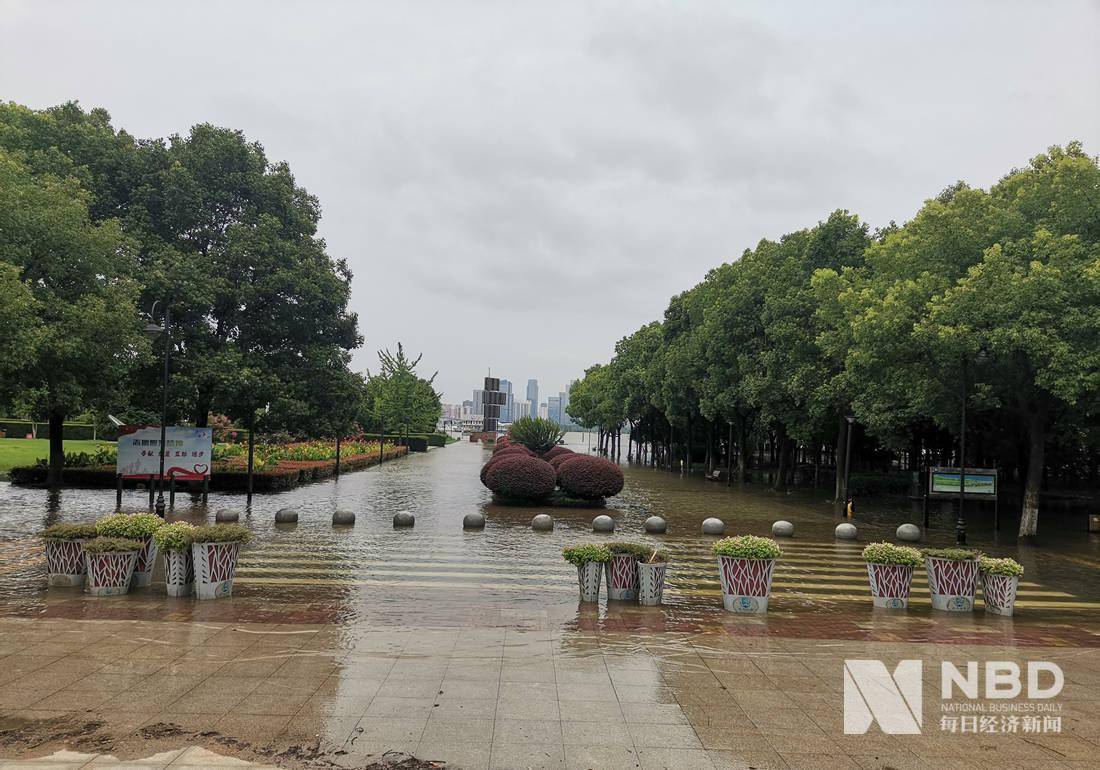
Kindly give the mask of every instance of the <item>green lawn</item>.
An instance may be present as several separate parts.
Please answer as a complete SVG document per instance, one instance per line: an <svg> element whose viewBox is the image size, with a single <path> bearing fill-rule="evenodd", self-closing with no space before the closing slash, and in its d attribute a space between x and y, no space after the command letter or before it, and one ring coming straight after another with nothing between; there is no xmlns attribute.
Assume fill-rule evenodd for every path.
<svg viewBox="0 0 1100 770"><path fill-rule="evenodd" d="M9 469L16 466L22 466L33 465L39 458L44 459L48 458L49 446L49 439L0 439L0 477L6 478ZM110 442L87 440L65 440L64 447L66 452L92 452L99 446L111 443Z"/></svg>

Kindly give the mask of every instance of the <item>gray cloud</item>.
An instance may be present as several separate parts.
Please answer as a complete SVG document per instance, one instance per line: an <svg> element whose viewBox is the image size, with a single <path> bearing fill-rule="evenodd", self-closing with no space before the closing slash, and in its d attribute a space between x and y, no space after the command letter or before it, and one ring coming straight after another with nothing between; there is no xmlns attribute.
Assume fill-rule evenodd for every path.
<svg viewBox="0 0 1100 770"><path fill-rule="evenodd" d="M137 2L92 3L0 0L0 96L41 108L68 99L109 109L117 124L140 136L163 136L204 120L240 128L289 165L323 206L322 232L333 255L347 257L356 274L353 297L367 341L355 363L373 367L375 350L400 341L420 352L449 400L465 399L487 367L519 383L536 376L550 393L611 352L615 340L661 314L668 299L760 239L811 224L839 206L859 213L873 225L908 218L922 202L959 177L984 186L1049 145L1081 137L1095 153L1100 145L1098 12L1095 3L1066 1L1053 11L1037 3L859 2L758 4L659 2L546 3L486 2L197 2L174 6Z"/></svg>

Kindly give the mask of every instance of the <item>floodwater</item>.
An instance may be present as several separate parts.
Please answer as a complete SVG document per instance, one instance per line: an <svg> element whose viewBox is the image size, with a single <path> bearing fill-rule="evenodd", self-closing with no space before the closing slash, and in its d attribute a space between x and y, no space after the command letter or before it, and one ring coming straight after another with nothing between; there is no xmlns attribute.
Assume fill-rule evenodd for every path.
<svg viewBox="0 0 1100 770"><path fill-rule="evenodd" d="M495 506L477 475L490 450L480 445L462 442L279 494L257 495L247 511L241 495L211 493L208 507L181 493L169 518L201 523L223 507L238 507L255 540L242 553L233 599L214 602L168 599L157 586L108 601L86 598L76 589L46 588L42 548L34 533L55 521L87 521L115 510L114 490L40 490L0 485L0 613L28 616L146 617L168 604L172 618L269 620L283 622L367 622L428 625L510 624L541 628L609 621L648 628L695 629L725 625L716 568L709 549L715 539L699 533L705 517L724 519L728 534L769 534L772 522L783 518L796 524L796 538L780 542L785 552L776 574L769 617L795 625L809 610L845 620L853 630L884 616L872 611L860 549L869 540L892 539L895 526L906 521L921 524L922 512L905 501L861 501L854 522L859 526L861 543L835 543L832 532L839 520L825 493L776 494L757 485L739 487L642 467L626 467L626 488L603 509ZM993 533L991 511L978 509L971 515L971 544L995 555L1015 555L1026 567L1015 621L973 613L965 628L982 633L987 623L1041 626L1052 618L1072 617L1091 628L1100 617L1100 538L1083 532L1061 537L1040 548L1017 548L1009 530ZM563 545L613 539L647 542L672 552L664 607L578 606L575 570L560 558ZM953 540L953 513L936 504L925 543L948 546ZM909 615L929 616L925 578L918 570ZM614 535L592 533L591 519L602 512L616 519ZM642 522L653 514L669 521L666 536L645 535ZM463 531L463 515L482 510L488 519L484 531ZM146 510L147 493L128 490L122 503L125 511ZM357 515L355 527L332 527L330 514L339 507ZM274 525L275 511L288 506L300 510L298 525ZM533 532L530 518L545 511L555 517L553 532ZM405 510L417 516L414 529L393 529L392 515ZM587 436L570 433L569 447L587 452Z"/></svg>

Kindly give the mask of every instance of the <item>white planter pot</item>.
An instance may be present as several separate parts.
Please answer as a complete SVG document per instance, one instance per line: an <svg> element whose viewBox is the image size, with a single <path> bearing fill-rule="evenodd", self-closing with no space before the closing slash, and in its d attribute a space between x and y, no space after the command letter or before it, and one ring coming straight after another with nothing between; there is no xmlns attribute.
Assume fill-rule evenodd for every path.
<svg viewBox="0 0 1100 770"><path fill-rule="evenodd" d="M614 554L604 566L609 600L624 601L633 601L637 599L639 590L639 575L637 567L637 558L630 554Z"/></svg>
<svg viewBox="0 0 1100 770"><path fill-rule="evenodd" d="M127 594L129 590L137 557L137 552L127 552L125 553L85 553L87 579L86 583L88 592L94 596L109 596Z"/></svg>
<svg viewBox="0 0 1100 770"><path fill-rule="evenodd" d="M978 573L978 560L952 560L934 557L925 557L932 608L938 610L956 612L968 612L973 610Z"/></svg>
<svg viewBox="0 0 1100 770"><path fill-rule="evenodd" d="M138 553L131 585L136 588L147 587L152 583L152 575L156 560L158 549L152 537L150 536L140 539L144 546Z"/></svg>
<svg viewBox="0 0 1100 770"><path fill-rule="evenodd" d="M165 570L165 579L167 595L174 597L189 597L193 593L194 577L194 561L190 548L183 551L169 551L163 552L163 558Z"/></svg>
<svg viewBox="0 0 1100 770"><path fill-rule="evenodd" d="M646 606L661 605L667 563L661 562L654 563L638 562L637 567L639 578L639 587L638 598L639 604Z"/></svg>
<svg viewBox="0 0 1100 770"><path fill-rule="evenodd" d="M874 607L880 608L899 609L907 609L910 593L910 588L914 567L899 565L889 565L868 563L867 567Z"/></svg>
<svg viewBox="0 0 1100 770"><path fill-rule="evenodd" d="M49 538L45 542L45 546L48 575L48 584L52 586L84 586L87 567L83 547L87 540L66 540Z"/></svg>
<svg viewBox="0 0 1100 770"><path fill-rule="evenodd" d="M1014 605L1018 591L1019 577L1012 576L981 574L985 611L998 615L1009 616L1013 615Z"/></svg>
<svg viewBox="0 0 1100 770"><path fill-rule="evenodd" d="M718 565L723 594L723 604L727 611L739 613L763 613L767 611L770 588L775 563L775 559L748 559L718 556Z"/></svg>
<svg viewBox="0 0 1100 770"><path fill-rule="evenodd" d="M200 599L212 599L228 597L232 592L232 586L240 548L240 542L216 542L212 543L192 543L192 553L195 576L195 594Z"/></svg>
<svg viewBox="0 0 1100 770"><path fill-rule="evenodd" d="M599 562L588 562L577 567L578 573L580 601L585 602L597 602L599 598L601 577L603 569L603 564Z"/></svg>

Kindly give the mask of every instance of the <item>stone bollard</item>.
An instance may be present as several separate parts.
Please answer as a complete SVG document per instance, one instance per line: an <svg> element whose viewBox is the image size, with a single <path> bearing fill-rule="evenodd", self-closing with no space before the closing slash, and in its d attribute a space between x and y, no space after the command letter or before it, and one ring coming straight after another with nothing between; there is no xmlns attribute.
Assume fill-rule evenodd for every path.
<svg viewBox="0 0 1100 770"><path fill-rule="evenodd" d="M834 531L835 537L838 540L846 540L853 541L857 539L857 529L855 525L850 523L845 522L837 525Z"/></svg>
<svg viewBox="0 0 1100 770"><path fill-rule="evenodd" d="M395 528L406 527L414 527L415 519L414 515L407 511L401 511L394 515L393 520L393 525Z"/></svg>
<svg viewBox="0 0 1100 770"><path fill-rule="evenodd" d="M793 537L795 529L793 523L785 520L780 520L773 523L772 528L772 535L778 537Z"/></svg>
<svg viewBox="0 0 1100 770"><path fill-rule="evenodd" d="M723 521L717 518L710 517L704 520L702 524L702 533L708 535L722 535L725 531L726 527Z"/></svg>
<svg viewBox="0 0 1100 770"><path fill-rule="evenodd" d="M278 510L275 515L275 523L298 523L299 514L297 510L292 508L284 508Z"/></svg>
<svg viewBox="0 0 1100 770"><path fill-rule="evenodd" d="M477 512L465 514L462 524L463 529L484 529L486 521L484 514Z"/></svg>
<svg viewBox="0 0 1100 770"><path fill-rule="evenodd" d="M537 531L549 531L554 529L554 519L548 514L542 513L544 514L538 514L532 519L531 528Z"/></svg>
<svg viewBox="0 0 1100 770"><path fill-rule="evenodd" d="M610 516L604 515L599 515L593 519L592 524L593 531L600 532L612 532L615 528L615 522Z"/></svg>
<svg viewBox="0 0 1100 770"><path fill-rule="evenodd" d="M225 523L234 522L238 522L240 517L240 512L236 509L228 509L224 508L216 511L215 517L215 521Z"/></svg>
<svg viewBox="0 0 1100 770"><path fill-rule="evenodd" d="M911 523L903 523L896 529L896 536L898 540L909 542L917 542L921 540L922 534L920 527Z"/></svg>
<svg viewBox="0 0 1100 770"><path fill-rule="evenodd" d="M355 524L356 517L355 513L344 510L338 510L333 513L332 520L333 525L350 526Z"/></svg>
<svg viewBox="0 0 1100 770"><path fill-rule="evenodd" d="M664 534L667 530L667 523L665 519L659 516L651 516L646 519L644 523L644 528L647 533L656 534Z"/></svg>

